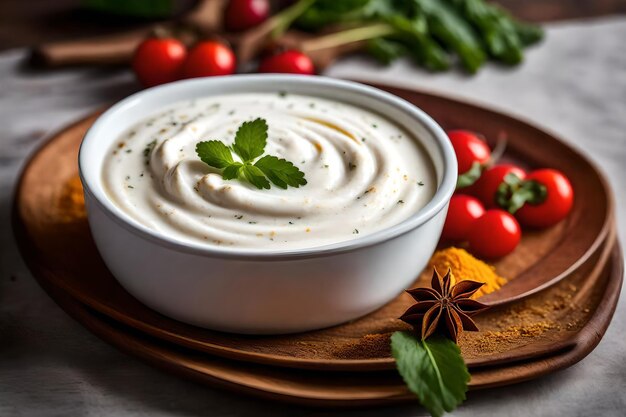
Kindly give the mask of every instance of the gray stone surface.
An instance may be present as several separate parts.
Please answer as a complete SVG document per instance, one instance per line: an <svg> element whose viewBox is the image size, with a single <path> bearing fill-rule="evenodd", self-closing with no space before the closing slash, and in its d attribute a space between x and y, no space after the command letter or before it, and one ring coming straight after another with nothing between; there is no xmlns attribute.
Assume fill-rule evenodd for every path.
<svg viewBox="0 0 626 417"><path fill-rule="evenodd" d="M10 230L9 217L13 184L26 156L47 136L64 125L102 105L124 97L138 88L128 71L76 70L47 73L28 73L19 68L23 50L0 53L0 416L238 416L242 415L351 416L375 415L398 416L424 415L424 411L415 405L355 411L314 410L261 401L212 389L163 373L119 352L89 333L62 312L35 283L19 256ZM607 173L616 193L620 239L625 243L626 169L626 17L564 24L550 26L546 43L531 51L524 65L512 70L491 66L473 78L458 74L429 75L402 62L387 68L380 68L365 59L355 58L345 60L329 70L329 75L341 77L360 77L457 95L512 112L556 132L590 156ZM625 307L622 299L613 323L598 348L580 363L564 371L530 382L507 388L471 393L468 400L454 415L569 416L626 416L626 386Z"/></svg>

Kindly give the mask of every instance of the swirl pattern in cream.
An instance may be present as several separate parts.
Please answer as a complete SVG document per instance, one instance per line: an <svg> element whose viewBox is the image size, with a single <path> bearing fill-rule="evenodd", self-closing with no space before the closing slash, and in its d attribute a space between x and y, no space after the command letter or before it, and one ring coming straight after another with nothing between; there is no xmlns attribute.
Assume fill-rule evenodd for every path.
<svg viewBox="0 0 626 417"><path fill-rule="evenodd" d="M175 239L229 247L268 250L314 247L353 239L397 224L414 214L432 198L436 189L434 170L426 152L411 134L380 115L348 104L309 96L258 93L222 95L175 104L132 128L118 141L108 155L103 168L103 180L110 198L120 209L140 223ZM246 183L235 180L223 180L219 172L200 161L194 150L199 141L217 139L230 145L241 122L263 117L269 126L266 153L290 160L305 173L308 184L299 188L260 190Z"/></svg>

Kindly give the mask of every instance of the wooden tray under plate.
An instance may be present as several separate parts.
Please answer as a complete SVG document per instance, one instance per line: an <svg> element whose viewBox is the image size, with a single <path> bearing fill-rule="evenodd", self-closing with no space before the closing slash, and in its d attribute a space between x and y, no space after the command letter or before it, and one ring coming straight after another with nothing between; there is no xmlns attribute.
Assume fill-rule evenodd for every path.
<svg viewBox="0 0 626 417"><path fill-rule="evenodd" d="M291 367L344 370L371 370L393 368L393 362L385 350L371 345L382 342L375 336L388 334L404 326L396 319L410 303L406 295L402 295L385 307L359 320L329 329L290 336L254 337L220 333L189 326L163 316L144 306L126 292L108 271L98 254L90 235L86 219L66 220L58 206L58 199L66 182L77 175L76 156L82 136L98 115L92 115L57 134L33 156L25 168L17 190L14 211L14 229L26 261L35 275L89 307L116 320L156 337L209 353L240 360ZM496 267L512 281L501 290L484 297L483 301L496 305L518 301L573 275L589 276L594 265L602 266L612 247L615 232L611 194L604 179L587 159L551 135L508 116L454 100L427 94L387 88L393 92L419 105L447 128L462 127L484 132L490 139L505 131L510 141L506 157L531 166L552 166L565 172L571 180L578 195L572 214L562 223L546 231L525 233L522 242L513 254L497 262ZM494 362L503 363L545 354L561 348L570 339L558 332L547 332L541 342L526 346L514 345L497 354L465 356L470 366L483 366Z"/></svg>
<svg viewBox="0 0 626 417"><path fill-rule="evenodd" d="M166 370L208 384L265 398L318 406L361 406L396 403L415 400L394 371L354 373L295 370L257 365L218 358L153 338L109 318L83 305L60 290L49 286L49 282L43 280L42 285L62 308L91 331L106 341L128 353ZM623 276L623 262L619 245L614 245L611 255L602 272L593 283L594 288L601 290L596 302L601 301L602 307L597 309L580 333L585 333L569 348L534 360L518 362L502 367L486 367L473 370L469 390L489 388L520 382L568 367L585 357L599 342L609 323L617 303Z"/></svg>

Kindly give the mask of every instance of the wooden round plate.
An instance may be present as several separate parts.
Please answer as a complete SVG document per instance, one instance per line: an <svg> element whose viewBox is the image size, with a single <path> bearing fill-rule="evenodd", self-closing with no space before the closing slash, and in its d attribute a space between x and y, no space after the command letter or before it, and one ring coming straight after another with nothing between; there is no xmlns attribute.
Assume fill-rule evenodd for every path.
<svg viewBox="0 0 626 417"><path fill-rule="evenodd" d="M121 350L166 370L207 384L270 399L319 406L367 406L410 401L414 399L395 372L334 373L301 370L297 371L233 361L215 357L154 338L120 323L85 306L43 280L42 285L62 308L92 332ZM602 302L603 308L597 308L578 335L577 342L569 347L533 360L516 362L507 366L485 367L472 370L472 378L469 385L470 390L483 389L517 383L544 375L568 367L584 358L598 344L608 325L617 303L623 276L623 262L619 245L613 245L610 258L593 284L595 290L594 302Z"/></svg>
<svg viewBox="0 0 626 417"><path fill-rule="evenodd" d="M284 366L321 369L350 370L388 369L394 367L389 352L374 345L381 342L374 336L388 334L404 326L396 318L406 309L411 300L404 294L380 310L356 321L332 328L298 335L253 337L220 333L189 326L163 316L144 306L126 292L117 282L104 265L92 241L85 218L67 219L57 203L66 183L77 175L77 150L84 133L96 118L95 114L59 132L33 156L24 169L15 197L14 229L26 261L35 275L93 309L112 318L156 337L206 352L234 359ZM550 166L562 170L571 180L578 195L586 197L576 199L573 211L566 221L544 232L527 232L516 252L495 263L499 272L505 271L510 282L498 292L485 296L483 300L495 306L521 300L551 286L576 273L586 275L594 265L602 265L610 252L614 238L613 208L610 191L601 175L587 159L551 135L511 117L465 103L428 94L390 88L386 89L415 103L431 114L446 128L462 127L483 132L490 138L506 132L509 143L505 156L530 166ZM563 339L559 337L558 343L553 340L524 349L514 345L505 352L483 356L465 356L471 367L524 359L562 347Z"/></svg>

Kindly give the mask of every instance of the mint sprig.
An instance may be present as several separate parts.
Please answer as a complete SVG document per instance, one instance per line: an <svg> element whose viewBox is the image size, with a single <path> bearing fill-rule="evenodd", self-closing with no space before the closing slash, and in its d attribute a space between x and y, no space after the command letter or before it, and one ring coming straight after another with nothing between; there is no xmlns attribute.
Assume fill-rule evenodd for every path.
<svg viewBox="0 0 626 417"><path fill-rule="evenodd" d="M252 121L245 122L241 125L236 133L234 143L230 148L221 141L215 140L199 142L196 146L196 153L203 162L212 167L222 170L222 178L226 180L238 179L249 183L259 189L270 189L270 182L280 188L285 189L289 186L297 188L307 184L304 174L292 162L270 155L266 155L262 157L267 143L267 122L260 117ZM234 161L232 151L239 157L241 161Z"/></svg>
<svg viewBox="0 0 626 417"><path fill-rule="evenodd" d="M285 189L290 185L297 187L300 185L304 185L307 183L302 172L290 162L284 159L280 159L274 156L266 155L261 158L255 163L255 167L259 168L267 177L270 181L279 187Z"/></svg>
<svg viewBox="0 0 626 417"><path fill-rule="evenodd" d="M409 332L395 332L391 338L391 346L392 354L396 361L397 369L410 391L418 397L422 405L435 417L441 416L446 412L450 412L465 400L470 375L459 348L454 342L446 338L437 336L422 340Z"/></svg>
<svg viewBox="0 0 626 417"><path fill-rule="evenodd" d="M201 160L210 166L221 169L224 169L235 164L235 163L232 157L231 150L222 142L215 140L201 142L196 145L196 151Z"/></svg>
<svg viewBox="0 0 626 417"><path fill-rule="evenodd" d="M244 122L239 128L236 134L234 143L231 147L237 155L242 159L244 163L250 162L263 154L267 141L267 133L268 127L266 121L260 118L258 118L250 122Z"/></svg>

